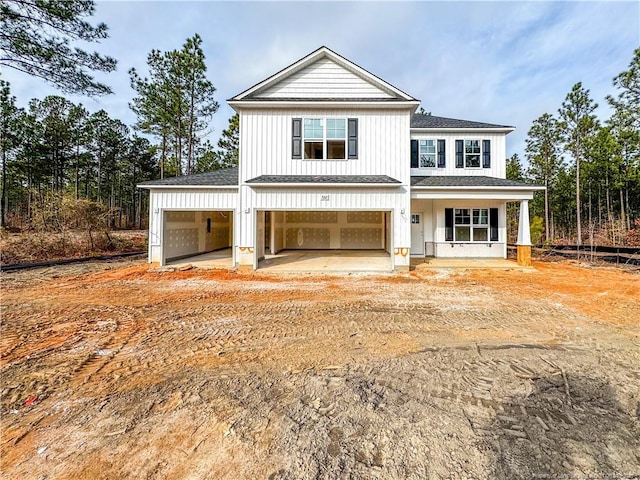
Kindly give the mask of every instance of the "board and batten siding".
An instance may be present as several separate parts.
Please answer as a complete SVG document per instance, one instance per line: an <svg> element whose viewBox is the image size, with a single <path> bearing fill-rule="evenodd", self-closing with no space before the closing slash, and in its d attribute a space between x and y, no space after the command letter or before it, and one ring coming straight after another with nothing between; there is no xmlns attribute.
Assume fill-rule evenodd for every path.
<svg viewBox="0 0 640 480"><path fill-rule="evenodd" d="M411 139L424 140L432 140L445 139L446 168L410 168L411 176L488 176L498 178L506 178L506 133L484 132L479 129L477 133L473 132L456 133L448 132L438 132L434 131L433 133L415 132L411 132ZM456 140L491 140L491 168L456 168L455 165L456 158L455 145Z"/></svg>
<svg viewBox="0 0 640 480"><path fill-rule="evenodd" d="M238 207L238 194L236 189L195 189L151 189L150 194L149 221L149 262L160 262L162 254L162 239L164 212L169 210L184 211L210 211L215 210L236 211ZM237 222L234 222L234 229L236 229Z"/></svg>
<svg viewBox="0 0 640 480"><path fill-rule="evenodd" d="M349 98L393 98L391 94L379 88L348 69L327 58L318 61L292 74L287 78L264 90L254 95L259 98Z"/></svg>
<svg viewBox="0 0 640 480"><path fill-rule="evenodd" d="M315 109L311 110L295 109L254 109L242 111L240 126L240 179L241 183L261 175L387 175L407 185L409 181L410 143L409 131L410 119L409 110L365 110ZM292 118L358 118L358 158L345 160L309 160L292 158Z"/></svg>

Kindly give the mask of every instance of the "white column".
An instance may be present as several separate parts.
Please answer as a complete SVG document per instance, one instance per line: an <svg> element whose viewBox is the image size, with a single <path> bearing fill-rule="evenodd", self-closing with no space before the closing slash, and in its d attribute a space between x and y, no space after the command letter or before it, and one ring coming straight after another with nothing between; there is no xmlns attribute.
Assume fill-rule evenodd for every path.
<svg viewBox="0 0 640 480"><path fill-rule="evenodd" d="M517 245L524 246L531 246L530 230L529 213L528 200L521 200L519 215L518 234L517 241Z"/></svg>

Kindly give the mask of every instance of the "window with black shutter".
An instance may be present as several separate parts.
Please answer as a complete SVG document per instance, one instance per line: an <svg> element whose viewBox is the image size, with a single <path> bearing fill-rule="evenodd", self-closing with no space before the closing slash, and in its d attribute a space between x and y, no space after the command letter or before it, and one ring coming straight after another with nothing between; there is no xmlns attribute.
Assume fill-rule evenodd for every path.
<svg viewBox="0 0 640 480"><path fill-rule="evenodd" d="M411 139L411 168L418 168L418 140Z"/></svg>
<svg viewBox="0 0 640 480"><path fill-rule="evenodd" d="M483 158L483 168L491 168L491 153L490 140L483 140L482 142Z"/></svg>
<svg viewBox="0 0 640 480"><path fill-rule="evenodd" d="M456 158L456 163L455 167L458 168L463 168L464 166L464 141L462 140L456 140L455 142Z"/></svg>
<svg viewBox="0 0 640 480"><path fill-rule="evenodd" d="M494 242L498 241L499 237L498 232L498 208L490 208L490 241Z"/></svg>
<svg viewBox="0 0 640 480"><path fill-rule="evenodd" d="M445 241L453 241L453 208L445 208Z"/></svg>
<svg viewBox="0 0 640 480"><path fill-rule="evenodd" d="M358 118L348 118L348 159L358 159Z"/></svg>
<svg viewBox="0 0 640 480"><path fill-rule="evenodd" d="M445 149L445 140L440 138L437 142L437 158L438 156L437 167L440 168L445 168L446 166Z"/></svg>
<svg viewBox="0 0 640 480"><path fill-rule="evenodd" d="M292 159L302 159L302 118L292 118Z"/></svg>

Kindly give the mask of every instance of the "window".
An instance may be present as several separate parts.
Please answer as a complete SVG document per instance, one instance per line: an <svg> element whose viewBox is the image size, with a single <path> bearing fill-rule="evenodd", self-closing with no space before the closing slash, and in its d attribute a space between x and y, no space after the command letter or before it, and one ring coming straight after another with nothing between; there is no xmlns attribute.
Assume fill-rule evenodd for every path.
<svg viewBox="0 0 640 480"><path fill-rule="evenodd" d="M420 214L412 214L411 217L411 223L414 224L420 224Z"/></svg>
<svg viewBox="0 0 640 480"><path fill-rule="evenodd" d="M419 140L419 168L436 168L436 144L435 140Z"/></svg>
<svg viewBox="0 0 640 480"><path fill-rule="evenodd" d="M446 168L445 147L445 139L411 139L411 168Z"/></svg>
<svg viewBox="0 0 640 480"><path fill-rule="evenodd" d="M486 242L490 239L488 233L489 227L489 209L454 209L454 236L453 240L459 242Z"/></svg>
<svg viewBox="0 0 640 480"><path fill-rule="evenodd" d="M349 158L357 158L357 119L349 119L349 131L347 132L347 118L336 119L307 118L302 119L293 119L293 158L302 158L299 148L300 139L298 124L302 120L302 139L304 158L313 160L334 159L343 160L347 158L347 133L349 134Z"/></svg>
<svg viewBox="0 0 640 480"><path fill-rule="evenodd" d="M483 140L455 140L456 152L456 168L491 168L491 141L487 139Z"/></svg>
<svg viewBox="0 0 640 480"><path fill-rule="evenodd" d="M324 142L324 136L323 119L304 119L304 127L303 131L304 141L304 159L324 159L324 154L323 146Z"/></svg>
<svg viewBox="0 0 640 480"><path fill-rule="evenodd" d="M464 161L465 168L480 168L481 148L479 140L465 140L465 163Z"/></svg>

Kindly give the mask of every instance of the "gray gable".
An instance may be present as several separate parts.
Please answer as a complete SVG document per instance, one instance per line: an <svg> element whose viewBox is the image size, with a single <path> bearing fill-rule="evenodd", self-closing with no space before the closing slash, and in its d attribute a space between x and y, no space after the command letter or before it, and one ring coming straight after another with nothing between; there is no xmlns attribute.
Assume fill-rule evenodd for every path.
<svg viewBox="0 0 640 480"><path fill-rule="evenodd" d="M424 177L420 176L411 176L411 186L416 187L530 187L537 187L535 185L517 181L492 177L482 176L428 176Z"/></svg>
<svg viewBox="0 0 640 480"><path fill-rule="evenodd" d="M411 128L475 128L479 129L490 128L506 128L510 129L514 127L504 125L500 125L487 123L456 119L423 114L413 114L411 120Z"/></svg>
<svg viewBox="0 0 640 480"><path fill-rule="evenodd" d="M146 187L179 186L238 186L239 180L238 167L228 168L200 174L188 175L166 178L159 180L146 181L139 184L139 186Z"/></svg>
<svg viewBox="0 0 640 480"><path fill-rule="evenodd" d="M402 182L385 175L323 175L319 176L313 175L263 175L246 181L248 184L263 183L281 184L296 183L325 184L398 184Z"/></svg>

